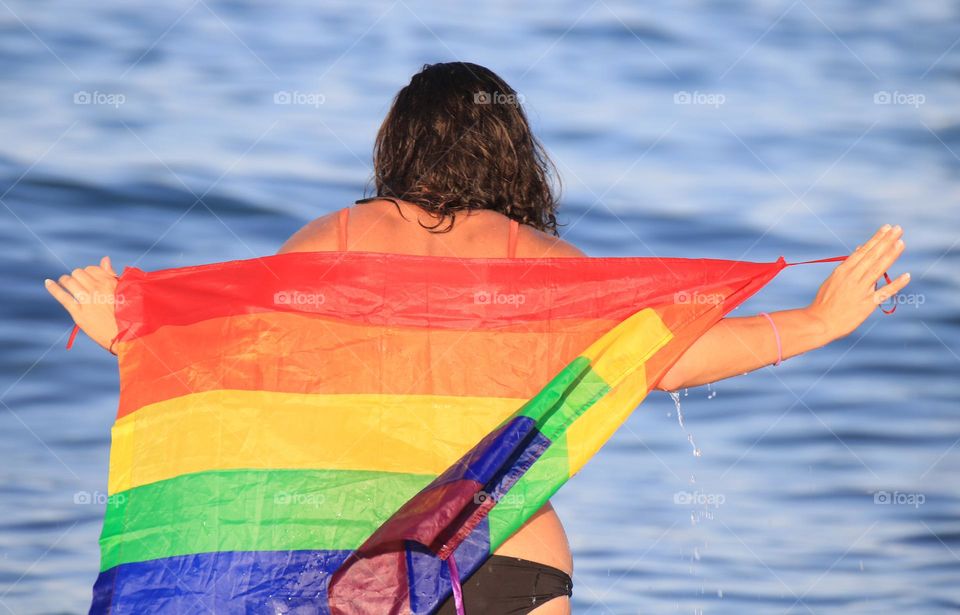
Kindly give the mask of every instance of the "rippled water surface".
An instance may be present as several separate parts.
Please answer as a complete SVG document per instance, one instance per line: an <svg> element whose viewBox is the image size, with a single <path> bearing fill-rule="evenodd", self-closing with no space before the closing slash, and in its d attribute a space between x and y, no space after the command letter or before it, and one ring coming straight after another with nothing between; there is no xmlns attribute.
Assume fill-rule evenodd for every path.
<svg viewBox="0 0 960 615"><path fill-rule="evenodd" d="M859 331L830 347L755 374L680 394L686 432L668 395L656 393L555 501L576 552L575 613L937 613L960 610L960 324L958 290L960 215L960 8L956 3L875 1L549 2L265 2L206 0L146 4L8 0L0 3L0 235L4 257L0 331L0 613L84 613L98 565L98 537L117 378L114 360L85 339L66 354L67 317L42 289L42 280L110 254L117 265L154 269L272 253L300 224L360 197L368 178L371 140L392 96L424 62L465 59L493 67L524 96L532 121L562 173L564 236L593 255L664 255L759 260L816 258L846 253L885 221L905 226L912 301L891 317L875 314ZM739 312L798 307L810 300L829 265L789 269ZM78 492L92 493L93 504L75 503ZM703 455L694 457L688 432Z"/></svg>

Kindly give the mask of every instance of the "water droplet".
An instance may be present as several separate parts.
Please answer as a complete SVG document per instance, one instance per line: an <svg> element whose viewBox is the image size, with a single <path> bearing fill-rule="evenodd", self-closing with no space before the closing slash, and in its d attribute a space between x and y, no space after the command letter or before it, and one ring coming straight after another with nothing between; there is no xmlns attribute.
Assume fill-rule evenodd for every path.
<svg viewBox="0 0 960 615"><path fill-rule="evenodd" d="M696 446L692 435L686 430L684 416L682 411L679 392L668 392L674 402L677 413L678 422L681 428L687 435L688 442L692 445L693 452L694 457L702 457L702 450Z"/></svg>
<svg viewBox="0 0 960 615"><path fill-rule="evenodd" d="M680 399L680 394L674 391L668 393L674 402L676 408L678 421L681 428L685 430L685 426L684 417L681 406Z"/></svg>

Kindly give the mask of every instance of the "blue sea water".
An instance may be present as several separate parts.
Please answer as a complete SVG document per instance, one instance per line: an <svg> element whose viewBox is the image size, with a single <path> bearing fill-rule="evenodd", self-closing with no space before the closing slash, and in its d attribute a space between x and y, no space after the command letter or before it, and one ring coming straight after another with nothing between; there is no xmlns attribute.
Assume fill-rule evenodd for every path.
<svg viewBox="0 0 960 615"><path fill-rule="evenodd" d="M368 184L372 138L397 89L425 62L469 60L494 68L523 95L532 123L562 172L564 236L594 256L660 255L758 260L816 258L846 253L886 222L904 225L907 251L894 273L910 271L914 278L895 316L874 315L849 338L780 366L680 394L686 429L703 453L696 457L667 394L654 394L592 463L555 497L576 557L575 613L940 613L960 610L960 248L960 6L953 2L716 0L633 3L622 0L483 3L191 0L136 5L120 1L1 0L0 10L0 234L4 258L0 323L0 613L84 613L98 566L97 546L117 385L115 360L85 339L65 353L68 317L46 294L41 281L111 254L116 265L154 269L270 254L301 224L359 198ZM798 307L811 300L830 265L790 268L737 313Z"/></svg>

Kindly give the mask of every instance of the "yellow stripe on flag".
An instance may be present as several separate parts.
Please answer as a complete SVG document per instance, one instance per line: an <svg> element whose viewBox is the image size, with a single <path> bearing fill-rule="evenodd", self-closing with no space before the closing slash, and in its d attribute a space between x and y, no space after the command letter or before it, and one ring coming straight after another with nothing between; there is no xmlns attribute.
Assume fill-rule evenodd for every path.
<svg viewBox="0 0 960 615"><path fill-rule="evenodd" d="M601 447L647 395L645 362L674 337L655 310L648 308L635 313L589 347L582 355L590 359L592 369L611 387L611 391L593 405L567 429L567 444L570 476L575 475Z"/></svg>
<svg viewBox="0 0 960 615"><path fill-rule="evenodd" d="M118 420L113 427L108 492L112 493L194 472L230 469L341 469L391 471L414 474L440 474L525 402L521 399L416 395L302 394L261 391L221 390L191 394L147 406Z"/></svg>

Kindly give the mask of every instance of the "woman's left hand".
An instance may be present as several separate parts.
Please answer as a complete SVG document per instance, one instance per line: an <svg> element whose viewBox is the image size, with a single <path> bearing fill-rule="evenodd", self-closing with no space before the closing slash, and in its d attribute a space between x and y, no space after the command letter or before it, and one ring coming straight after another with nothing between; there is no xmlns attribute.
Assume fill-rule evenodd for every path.
<svg viewBox="0 0 960 615"><path fill-rule="evenodd" d="M109 257L104 256L99 266L90 266L73 270L70 275L62 275L57 282L47 278L44 283L47 290L68 312L78 326L99 345L112 352L110 346L118 331L114 313L115 305L115 292L117 284L117 275L112 267Z"/></svg>
<svg viewBox="0 0 960 615"><path fill-rule="evenodd" d="M876 307L892 297L906 286L910 280L909 274L902 274L883 287L876 289L876 282L899 259L904 249L901 226L884 225L869 241L859 247L837 267L821 286L813 302L807 309L808 313L821 321L833 340L846 336L858 327L875 311Z"/></svg>

